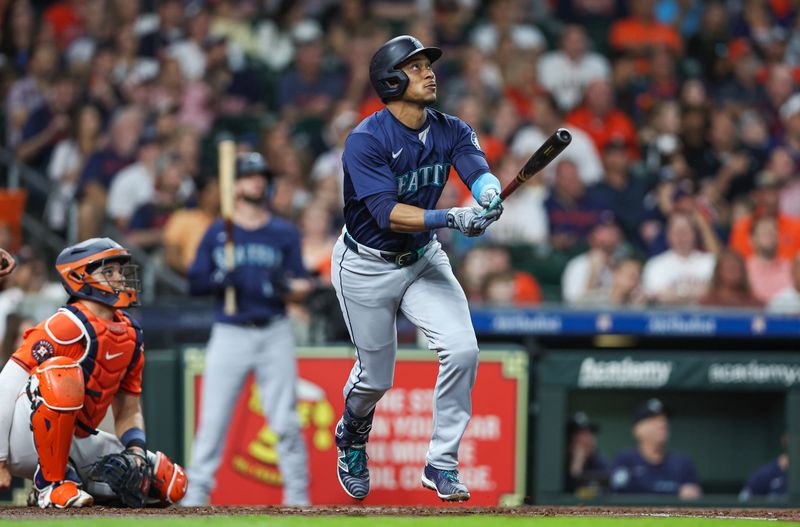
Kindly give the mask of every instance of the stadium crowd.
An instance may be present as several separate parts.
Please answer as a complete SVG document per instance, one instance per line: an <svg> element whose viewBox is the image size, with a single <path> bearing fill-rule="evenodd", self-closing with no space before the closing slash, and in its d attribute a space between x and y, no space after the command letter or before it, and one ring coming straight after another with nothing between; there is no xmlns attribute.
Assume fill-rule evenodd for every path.
<svg viewBox="0 0 800 527"><path fill-rule="evenodd" d="M28 185L27 211L42 216L53 233L84 239L118 228L124 242L161 257L176 273L185 273L206 228L217 214L216 142L233 135L241 151L261 151L275 174L272 208L301 227L306 266L329 284L330 252L342 225L342 148L351 127L382 105L369 84L367 65L372 54L389 37L406 32L445 51L435 70L439 87L438 109L460 116L474 127L494 173L506 184L548 135L562 125L573 131L574 141L537 182L528 182L506 202L504 217L481 238L467 239L450 231L440 233L470 300L503 306L559 301L575 306L719 306L800 312L800 19L796 3L785 0L524 0L307 0L63 0L47 2L0 1L0 70L5 146L19 161L48 177L49 193ZM4 280L0 300L3 321L19 302L20 293L51 295L34 267L49 267L36 252L36 240L24 240L18 273ZM473 198L453 173L439 206L461 206ZM0 230L0 247L20 247L5 227ZM13 319L8 328L30 322Z"/></svg>

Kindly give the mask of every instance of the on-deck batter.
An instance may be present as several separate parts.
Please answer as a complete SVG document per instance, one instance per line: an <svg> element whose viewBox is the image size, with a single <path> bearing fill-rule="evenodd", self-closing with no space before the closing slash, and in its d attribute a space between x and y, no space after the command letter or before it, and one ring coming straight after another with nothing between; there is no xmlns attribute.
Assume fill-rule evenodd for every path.
<svg viewBox="0 0 800 527"><path fill-rule="evenodd" d="M349 496L362 500L369 492L366 445L376 404L392 384L397 346L396 319L398 309L427 335L430 348L439 354L440 367L434 393L433 432L422 477L422 485L435 491L442 500L463 501L470 497L467 487L458 479L458 445L471 416L471 392L477 371L478 347L464 293L454 276L448 258L431 231L447 226L469 236L479 236L502 212L502 206L483 216L481 207L435 209L452 165L484 209L500 194L500 182L492 175L473 129L461 120L428 108L436 99L436 81L431 65L443 53L437 48L426 48L412 36L399 36L385 43L373 56L370 66L370 80L387 107L362 121L348 136L343 157L344 172L345 228L332 254L332 279L356 352L356 361L344 389L345 409L336 429L339 481Z"/></svg>

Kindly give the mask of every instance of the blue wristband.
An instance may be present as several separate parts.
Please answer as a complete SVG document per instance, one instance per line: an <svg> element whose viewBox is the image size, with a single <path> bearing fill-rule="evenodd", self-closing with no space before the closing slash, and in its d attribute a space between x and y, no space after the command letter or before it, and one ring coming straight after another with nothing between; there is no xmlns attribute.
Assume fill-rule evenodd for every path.
<svg viewBox="0 0 800 527"><path fill-rule="evenodd" d="M120 440L123 445L127 449L131 447L139 447L146 451L146 439L145 432L141 428L133 427L124 432L120 438Z"/></svg>
<svg viewBox="0 0 800 527"><path fill-rule="evenodd" d="M471 188L472 195L479 204L480 202L480 196L486 188L492 187L496 189L499 195L501 190L501 186L497 177L490 173L486 172L476 179Z"/></svg>
<svg viewBox="0 0 800 527"><path fill-rule="evenodd" d="M447 227L447 213L449 209L436 209L432 210L424 210L424 225L426 229L430 230Z"/></svg>

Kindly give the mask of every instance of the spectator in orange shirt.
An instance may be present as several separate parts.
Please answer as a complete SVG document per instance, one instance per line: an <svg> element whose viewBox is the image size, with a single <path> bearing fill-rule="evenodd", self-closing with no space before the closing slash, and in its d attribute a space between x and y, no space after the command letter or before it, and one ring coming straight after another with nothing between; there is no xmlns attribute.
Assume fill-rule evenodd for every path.
<svg viewBox="0 0 800 527"><path fill-rule="evenodd" d="M617 21L612 25L609 40L610 45L613 50L637 59L637 69L641 74L650 70L647 57L654 47L664 46L677 54L681 53L682 45L680 36L676 30L668 25L658 22L654 15L654 0L629 0L630 16Z"/></svg>
<svg viewBox="0 0 800 527"><path fill-rule="evenodd" d="M629 153L632 159L639 159L639 153L636 129L631 119L615 106L613 87L608 80L599 79L588 84L584 92L584 101L583 105L570 112L566 119L568 123L582 129L590 136L599 152L604 151L606 145L612 140L623 139L629 146Z"/></svg>
<svg viewBox="0 0 800 527"><path fill-rule="evenodd" d="M165 261L171 268L184 276L194 259L203 236L206 230L219 214L220 201L218 179L214 177L207 177L197 180L198 194L198 202L196 207L190 208L182 208L172 213L163 229L163 240Z"/></svg>
<svg viewBox="0 0 800 527"><path fill-rule="evenodd" d="M791 259L800 249L800 220L785 214L779 211L780 183L771 172L762 171L757 178L757 187L753 194L754 207L753 212L742 217L735 223L732 229L729 243L730 247L747 259L754 254L752 239L753 220L767 215L775 219L778 231L778 241L777 254L779 258Z"/></svg>

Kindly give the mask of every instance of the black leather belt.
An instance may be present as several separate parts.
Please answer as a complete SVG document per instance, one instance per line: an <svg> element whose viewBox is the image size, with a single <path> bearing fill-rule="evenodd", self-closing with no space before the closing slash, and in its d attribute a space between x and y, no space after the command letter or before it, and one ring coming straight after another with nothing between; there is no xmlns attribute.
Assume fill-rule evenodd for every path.
<svg viewBox="0 0 800 527"><path fill-rule="evenodd" d="M405 267L415 263L424 255L426 246L423 246L419 248L403 252L389 252L379 251L381 258L400 267ZM359 253L358 243L347 233L344 233L344 239L345 245L356 253Z"/></svg>

